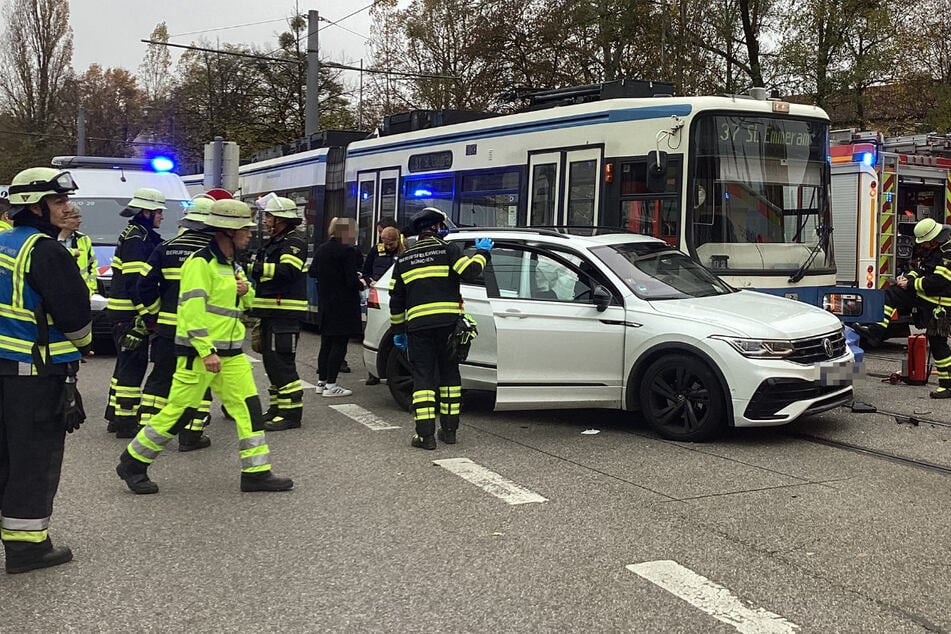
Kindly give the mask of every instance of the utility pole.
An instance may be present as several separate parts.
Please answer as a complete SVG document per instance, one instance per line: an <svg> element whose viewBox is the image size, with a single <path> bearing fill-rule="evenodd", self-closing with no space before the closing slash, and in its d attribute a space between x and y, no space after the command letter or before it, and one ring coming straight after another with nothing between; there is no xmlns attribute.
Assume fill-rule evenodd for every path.
<svg viewBox="0 0 951 634"><path fill-rule="evenodd" d="M316 10L308 10L308 30L306 59L307 63L305 116L305 136L309 143L310 137L319 131L319 104L318 100L319 88L319 60L318 53L319 49L318 42L319 15Z"/></svg>

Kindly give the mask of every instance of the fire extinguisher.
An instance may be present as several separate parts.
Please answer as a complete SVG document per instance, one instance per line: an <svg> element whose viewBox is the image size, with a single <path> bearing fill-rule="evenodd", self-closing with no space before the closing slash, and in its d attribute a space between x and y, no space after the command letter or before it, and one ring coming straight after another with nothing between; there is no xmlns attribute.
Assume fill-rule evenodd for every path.
<svg viewBox="0 0 951 634"><path fill-rule="evenodd" d="M910 385L925 385L928 380L928 370L927 366L928 354L928 350L927 339L925 335L910 335L907 341L907 356L902 372L904 382Z"/></svg>

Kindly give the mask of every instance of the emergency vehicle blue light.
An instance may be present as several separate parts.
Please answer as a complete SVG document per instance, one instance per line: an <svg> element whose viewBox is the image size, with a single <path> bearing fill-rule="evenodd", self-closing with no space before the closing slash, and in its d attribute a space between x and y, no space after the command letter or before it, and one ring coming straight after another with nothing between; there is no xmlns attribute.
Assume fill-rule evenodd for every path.
<svg viewBox="0 0 951 634"><path fill-rule="evenodd" d="M432 197L432 193L431 190L425 189L416 189L413 193L413 197L420 198L427 197Z"/></svg>
<svg viewBox="0 0 951 634"><path fill-rule="evenodd" d="M870 152L865 152L861 154L861 163L867 166L872 166L874 162L874 154Z"/></svg>
<svg viewBox="0 0 951 634"><path fill-rule="evenodd" d="M174 161L170 158L163 156L157 156L151 159L151 168L157 172L168 172L173 170L175 166Z"/></svg>

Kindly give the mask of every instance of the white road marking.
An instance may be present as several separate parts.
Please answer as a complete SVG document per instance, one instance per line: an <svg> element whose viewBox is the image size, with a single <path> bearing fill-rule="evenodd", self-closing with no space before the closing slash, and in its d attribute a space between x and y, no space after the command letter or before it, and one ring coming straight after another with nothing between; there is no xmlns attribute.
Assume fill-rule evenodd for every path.
<svg viewBox="0 0 951 634"><path fill-rule="evenodd" d="M258 358L254 357L253 357L249 354L245 353L245 355L251 363L262 363L262 360Z"/></svg>
<svg viewBox="0 0 951 634"><path fill-rule="evenodd" d="M392 425L388 422L379 418L371 412L356 404L341 404L339 405L331 405L330 408L339 412L374 431L394 429L399 429L399 426Z"/></svg>
<svg viewBox="0 0 951 634"><path fill-rule="evenodd" d="M434 460L433 463L448 470L480 488L512 505L529 503L544 502L549 501L540 495L511 481L492 471L465 458L454 458L450 459Z"/></svg>
<svg viewBox="0 0 951 634"><path fill-rule="evenodd" d="M660 560L625 566L631 571L657 585L720 621L730 625L743 634L790 634L797 631L800 627L779 615L761 608L752 608L745 605L726 588L715 583L672 560Z"/></svg>
<svg viewBox="0 0 951 634"><path fill-rule="evenodd" d="M316 385L303 380L301 380L301 384L304 389L315 389Z"/></svg>

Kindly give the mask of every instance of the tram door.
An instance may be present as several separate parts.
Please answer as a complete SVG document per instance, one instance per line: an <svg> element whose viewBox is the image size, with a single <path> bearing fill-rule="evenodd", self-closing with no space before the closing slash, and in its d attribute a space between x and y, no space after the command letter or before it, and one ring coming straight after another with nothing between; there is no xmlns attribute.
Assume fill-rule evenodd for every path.
<svg viewBox="0 0 951 634"><path fill-rule="evenodd" d="M358 180L357 238L360 250L364 255L377 244L376 225L382 217L396 218L397 196L399 177L399 169L389 169L376 171L359 173Z"/></svg>
<svg viewBox="0 0 951 634"><path fill-rule="evenodd" d="M596 226L599 220L600 178L602 159L602 147L573 150L564 150L532 154L529 159L529 182L528 225L533 226L559 225L578 226Z"/></svg>

